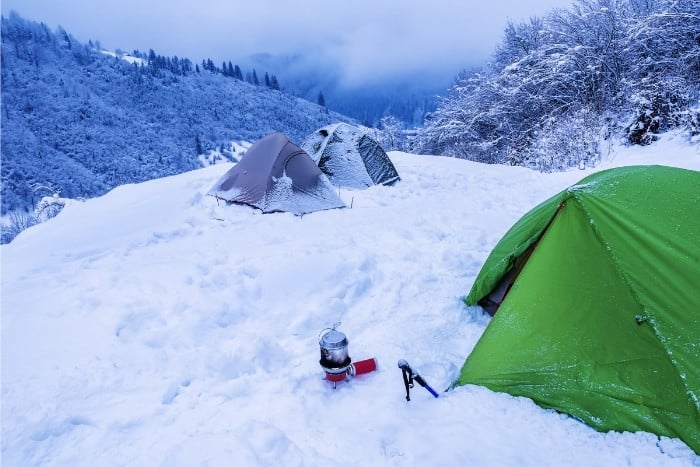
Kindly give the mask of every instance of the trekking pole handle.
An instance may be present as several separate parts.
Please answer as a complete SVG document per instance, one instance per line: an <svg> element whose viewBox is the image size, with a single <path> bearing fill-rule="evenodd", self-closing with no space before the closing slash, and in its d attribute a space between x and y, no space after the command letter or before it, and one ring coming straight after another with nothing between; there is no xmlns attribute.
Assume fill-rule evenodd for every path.
<svg viewBox="0 0 700 467"><path fill-rule="evenodd" d="M398 366L406 375L407 373L408 379L404 378L406 386L407 394L407 400L410 400L409 392L409 388L413 386L412 382L415 380L420 385L430 392L435 398L439 397L438 393L431 387L427 383L417 372L412 369L406 360L400 359L398 362Z"/></svg>

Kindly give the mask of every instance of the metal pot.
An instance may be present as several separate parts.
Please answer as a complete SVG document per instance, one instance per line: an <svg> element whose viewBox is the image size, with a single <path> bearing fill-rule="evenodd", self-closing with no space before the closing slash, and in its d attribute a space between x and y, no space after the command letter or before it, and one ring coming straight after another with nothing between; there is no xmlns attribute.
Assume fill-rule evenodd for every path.
<svg viewBox="0 0 700 467"><path fill-rule="evenodd" d="M345 373L351 362L348 352L348 341L344 333L338 331L334 328L325 330L326 332L321 335L319 342L321 358L319 363L327 373Z"/></svg>

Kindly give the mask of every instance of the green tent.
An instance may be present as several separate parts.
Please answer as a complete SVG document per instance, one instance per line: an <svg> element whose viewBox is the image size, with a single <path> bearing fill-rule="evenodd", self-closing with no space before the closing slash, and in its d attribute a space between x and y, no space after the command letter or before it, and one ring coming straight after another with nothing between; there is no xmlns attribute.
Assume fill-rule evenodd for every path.
<svg viewBox="0 0 700 467"><path fill-rule="evenodd" d="M496 313L463 366L455 385L478 384L500 392L531 398L539 405L572 415L600 431L643 431L681 439L700 454L700 172L660 166L636 166L606 170L592 175L535 207L513 226L491 252L465 301L469 305L481 304Z"/></svg>

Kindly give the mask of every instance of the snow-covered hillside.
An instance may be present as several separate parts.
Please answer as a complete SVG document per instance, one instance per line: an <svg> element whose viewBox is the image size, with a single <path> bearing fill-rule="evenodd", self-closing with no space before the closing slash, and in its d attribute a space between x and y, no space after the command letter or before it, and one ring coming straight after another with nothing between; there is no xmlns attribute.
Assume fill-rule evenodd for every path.
<svg viewBox="0 0 700 467"><path fill-rule="evenodd" d="M490 166L456 159L389 153L402 179L394 186L339 192L350 208L319 212L300 217L285 213L263 215L248 207L226 206L205 194L231 164L216 165L175 176L117 188L102 197L70 205L57 217L23 232L2 248L2 466L60 465L87 466L429 465L530 466L700 466L700 459L682 442L645 433L599 433L568 416L540 408L531 401L473 386L460 387L435 398L417 384L408 403L397 361L406 358L436 390L446 389L489 321L480 308L466 308L462 301L490 250L512 223L536 204L595 170L621 165L658 163L700 170L700 150L683 139L667 137L650 148L619 148L597 168L544 175L520 167ZM348 338L352 360L376 357L379 370L330 387L319 364L319 332L337 322Z"/></svg>
<svg viewBox="0 0 700 467"><path fill-rule="evenodd" d="M251 79L246 81L240 68L228 61L227 71L208 61L201 66L184 57L166 57L153 52L129 55L97 51L92 44L82 44L61 28L52 33L45 24L26 20L13 13L1 19L2 83L0 97L3 105L0 131L2 166L0 173L0 209L3 216L10 215L8 229L0 222L0 242L10 242L17 228L33 221L13 222L12 217L34 210L39 197L58 192L62 198L96 197L117 186L173 175L201 167L202 160L216 153L230 161L237 160L231 141L255 140L273 131L280 131L296 141L333 122L353 120L320 106L274 87L265 70L257 69L261 80L253 79L253 70L245 70ZM136 59L145 60L147 65L139 65Z"/></svg>

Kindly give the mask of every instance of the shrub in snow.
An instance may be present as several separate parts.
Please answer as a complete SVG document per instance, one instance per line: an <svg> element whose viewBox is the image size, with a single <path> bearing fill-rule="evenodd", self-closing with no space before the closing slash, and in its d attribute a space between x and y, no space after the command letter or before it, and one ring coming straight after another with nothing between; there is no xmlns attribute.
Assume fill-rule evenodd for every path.
<svg viewBox="0 0 700 467"><path fill-rule="evenodd" d="M691 106L693 98L690 90L683 86L685 79L666 78L633 93L629 98L633 111L633 120L626 128L627 139L633 144L647 145L657 139L656 134L677 127L686 128L692 132L692 118L693 110Z"/></svg>
<svg viewBox="0 0 700 467"><path fill-rule="evenodd" d="M6 216L5 216L1 225L0 226L0 244L5 244L10 242L24 230L34 225L37 223L35 217L31 214L20 210L11 212Z"/></svg>
<svg viewBox="0 0 700 467"><path fill-rule="evenodd" d="M398 150L406 150L406 138L404 132L405 128L405 124L397 118L392 115L387 115L382 118L379 123L379 128L373 132L374 137L385 151Z"/></svg>
<svg viewBox="0 0 700 467"><path fill-rule="evenodd" d="M638 112L632 123L626 128L627 138L630 143L640 145L647 145L656 140L655 134L658 133L660 126L658 112L655 111L652 105L642 105L638 110Z"/></svg>
<svg viewBox="0 0 700 467"><path fill-rule="evenodd" d="M58 215L70 200L64 198L60 198L58 194L41 198L34 211L34 217L37 223L44 222Z"/></svg>
<svg viewBox="0 0 700 467"><path fill-rule="evenodd" d="M581 110L575 114L562 117L558 119L554 118L548 119L536 135L532 142L519 153L508 155L513 159L508 162L514 165L522 165L543 172L561 171L573 167L594 167L600 160L600 146L599 142L603 135L602 126L598 122L594 113L589 110Z"/></svg>

